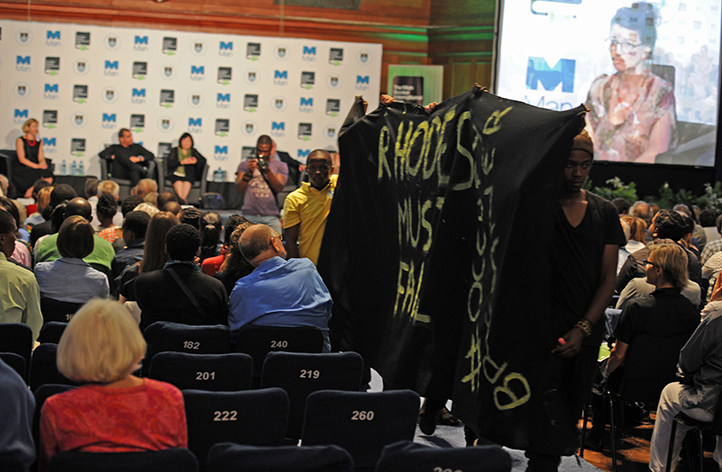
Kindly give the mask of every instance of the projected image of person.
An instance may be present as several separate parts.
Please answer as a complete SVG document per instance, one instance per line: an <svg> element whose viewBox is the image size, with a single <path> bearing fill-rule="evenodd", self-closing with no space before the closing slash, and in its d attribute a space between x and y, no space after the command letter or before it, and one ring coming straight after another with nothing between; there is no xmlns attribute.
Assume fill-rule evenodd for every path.
<svg viewBox="0 0 722 472"><path fill-rule="evenodd" d="M657 155L675 147L677 143L677 126L674 90L673 86L649 70L647 62L651 58L657 36L656 25L658 16L652 4L639 2L617 10L611 22L609 49L616 73L610 76L605 74L593 81L585 105L591 110L587 115L587 123L595 144L595 160L601 160L646 163L654 163Z"/></svg>

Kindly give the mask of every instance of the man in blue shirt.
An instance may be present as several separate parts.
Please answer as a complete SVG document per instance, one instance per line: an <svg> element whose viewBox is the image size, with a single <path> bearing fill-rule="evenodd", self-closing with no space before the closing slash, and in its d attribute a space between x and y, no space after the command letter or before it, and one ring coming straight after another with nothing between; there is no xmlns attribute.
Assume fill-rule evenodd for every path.
<svg viewBox="0 0 722 472"><path fill-rule="evenodd" d="M253 225L244 232L239 243L240 252L255 268L251 274L238 280L230 296L229 325L235 338L239 330L246 325L285 327L316 327L324 332L324 352L330 352L330 342L328 332L328 321L331 316L332 299L328 290L312 262L306 258L285 260L286 254L280 235L267 225Z"/></svg>

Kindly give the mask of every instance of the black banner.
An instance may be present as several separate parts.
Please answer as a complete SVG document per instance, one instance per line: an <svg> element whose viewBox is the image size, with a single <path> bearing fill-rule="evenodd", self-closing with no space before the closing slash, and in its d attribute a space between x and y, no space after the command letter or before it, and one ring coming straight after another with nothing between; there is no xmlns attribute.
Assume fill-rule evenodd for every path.
<svg viewBox="0 0 722 472"><path fill-rule="evenodd" d="M569 436L556 434L555 417L546 388L545 371L556 361L550 352L555 344L549 325L549 246L562 175L573 139L583 124L583 107L557 113L476 90L443 102L428 116L421 107L394 103L364 116L358 99L339 141L343 167L329 217L318 267L336 303L330 326L333 350L356 350L393 388L411 388L426 396L454 399L454 412L483 437L510 447L567 453Z"/></svg>

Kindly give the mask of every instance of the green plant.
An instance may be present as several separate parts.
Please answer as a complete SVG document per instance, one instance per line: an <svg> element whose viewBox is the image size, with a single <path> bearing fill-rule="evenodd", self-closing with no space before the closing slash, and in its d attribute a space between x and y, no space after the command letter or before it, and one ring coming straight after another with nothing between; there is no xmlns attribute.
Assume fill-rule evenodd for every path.
<svg viewBox="0 0 722 472"><path fill-rule="evenodd" d="M592 188L591 180L585 185L585 189L589 190L595 194L611 201L616 198L622 198L631 203L637 200L636 185L633 181L626 185L619 177L615 177L606 181L607 187L596 187Z"/></svg>

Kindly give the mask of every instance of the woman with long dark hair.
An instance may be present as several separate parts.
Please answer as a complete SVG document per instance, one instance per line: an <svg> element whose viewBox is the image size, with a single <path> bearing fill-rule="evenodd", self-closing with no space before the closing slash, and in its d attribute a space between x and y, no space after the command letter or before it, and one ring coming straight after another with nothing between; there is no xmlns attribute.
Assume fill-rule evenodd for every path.
<svg viewBox="0 0 722 472"><path fill-rule="evenodd" d="M187 132L181 135L178 146L171 149L166 165L165 177L173 182L173 187L177 195L181 202L185 203L191 189L193 182L201 179L206 162L206 160L194 147L194 142L192 136Z"/></svg>

